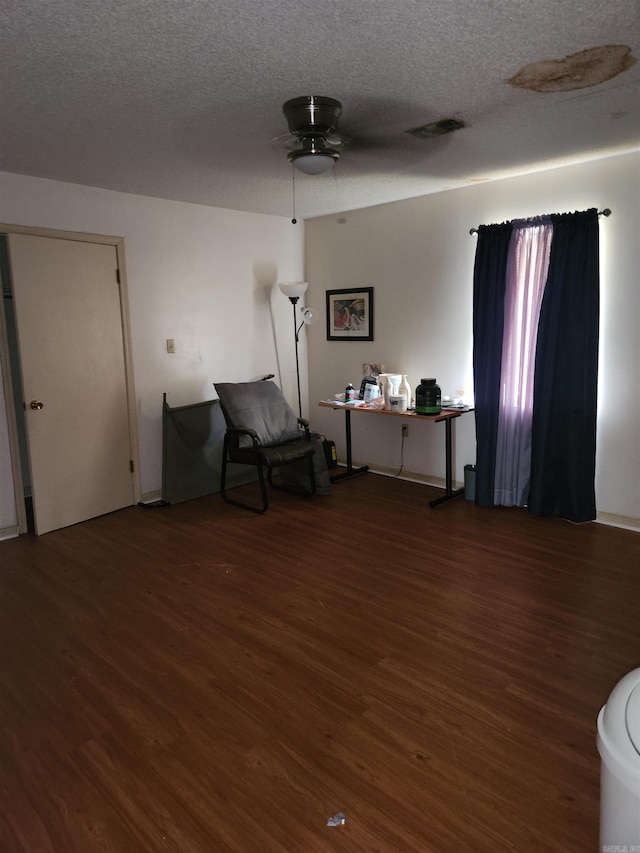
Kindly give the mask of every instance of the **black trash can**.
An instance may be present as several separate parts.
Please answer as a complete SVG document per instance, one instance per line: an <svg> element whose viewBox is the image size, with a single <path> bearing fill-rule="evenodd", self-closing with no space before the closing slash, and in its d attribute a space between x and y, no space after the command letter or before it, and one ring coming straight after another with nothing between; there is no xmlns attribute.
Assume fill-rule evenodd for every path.
<svg viewBox="0 0 640 853"><path fill-rule="evenodd" d="M464 494L466 500L475 501L475 490L476 466L471 464L464 465Z"/></svg>

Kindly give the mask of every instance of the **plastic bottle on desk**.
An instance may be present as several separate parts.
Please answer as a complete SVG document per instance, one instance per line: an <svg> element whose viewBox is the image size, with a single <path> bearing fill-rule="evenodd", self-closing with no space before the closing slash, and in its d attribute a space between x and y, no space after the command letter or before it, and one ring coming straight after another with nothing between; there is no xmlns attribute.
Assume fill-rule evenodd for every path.
<svg viewBox="0 0 640 853"><path fill-rule="evenodd" d="M389 374L385 376L384 387L384 406L385 410L389 411L391 409L390 398L394 393L393 382Z"/></svg>
<svg viewBox="0 0 640 853"><path fill-rule="evenodd" d="M407 375L403 375L403 377L398 390L398 395L406 397L406 409L410 408L411 404L411 388L408 382Z"/></svg>
<svg viewBox="0 0 640 853"><path fill-rule="evenodd" d="M349 402L356 399L356 391L353 385L350 383L346 386L345 393L345 402Z"/></svg>

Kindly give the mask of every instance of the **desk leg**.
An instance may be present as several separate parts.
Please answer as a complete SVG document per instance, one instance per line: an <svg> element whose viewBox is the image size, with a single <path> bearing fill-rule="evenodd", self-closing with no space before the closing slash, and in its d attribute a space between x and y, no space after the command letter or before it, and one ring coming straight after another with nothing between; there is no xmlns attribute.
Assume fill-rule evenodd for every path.
<svg viewBox="0 0 640 853"><path fill-rule="evenodd" d="M353 468L352 461L351 425L351 411L345 407L345 423L346 443L347 465L346 470L342 473L330 477L331 481L333 482L353 476L357 474L365 472L369 470L368 466Z"/></svg>
<svg viewBox="0 0 640 853"><path fill-rule="evenodd" d="M445 495L429 502L429 506L433 508L458 496L464 493L464 488L453 490L452 486L453 482L452 471L452 423L455 418L449 418L445 420L445 470L446 482Z"/></svg>

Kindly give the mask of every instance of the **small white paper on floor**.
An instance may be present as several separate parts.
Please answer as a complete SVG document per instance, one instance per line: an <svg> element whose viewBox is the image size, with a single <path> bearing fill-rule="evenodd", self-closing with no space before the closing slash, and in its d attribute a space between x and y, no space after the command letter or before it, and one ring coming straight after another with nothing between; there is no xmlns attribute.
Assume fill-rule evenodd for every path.
<svg viewBox="0 0 640 853"><path fill-rule="evenodd" d="M336 826L343 825L346 821L346 817L344 813L338 813L330 817L327 821L327 826Z"/></svg>

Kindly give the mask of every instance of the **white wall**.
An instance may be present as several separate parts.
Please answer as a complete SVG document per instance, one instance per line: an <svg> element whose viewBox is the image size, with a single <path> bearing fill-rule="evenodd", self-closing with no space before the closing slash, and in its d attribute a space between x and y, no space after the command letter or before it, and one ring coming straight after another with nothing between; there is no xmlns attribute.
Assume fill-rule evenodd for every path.
<svg viewBox="0 0 640 853"><path fill-rule="evenodd" d="M290 304L275 286L276 281L302 279L304 224L292 225L289 219L165 201L0 172L0 223L124 237L141 465L142 495L156 495L161 487L161 416L163 391L172 407L215 398L214 381L247 381L273 372L292 405L297 408L293 323ZM14 494L9 477L0 480L0 530L15 524ZM8 454L4 404L0 397L0 471L5 471ZM175 338L176 355L166 353L166 338ZM302 364L307 363L304 340L301 349Z"/></svg>
<svg viewBox="0 0 640 853"><path fill-rule="evenodd" d="M291 306L274 287L275 281L306 278L311 282L305 303L317 309L321 320L300 333L304 412L310 414L313 427L335 439L344 455L343 415L315 407L315 402L360 379L362 361L385 361L393 371L407 372L414 387L422 376L436 376L445 394L462 387L472 394L471 339L472 270L476 239L467 232L477 224L564 210L611 207L613 216L601 219L602 273L600 388L596 493L599 512L640 519L640 290L637 279L640 268L640 156L631 154L308 221L305 230L286 219L158 200L0 172L0 222L124 237L125 243L143 494L154 495L161 487L161 407L163 391L173 406L214 398L213 381L239 381L273 372L296 408L295 371ZM375 338L373 342L326 342L324 308L326 288L375 287ZM355 459L392 471L400 468L400 419L360 420L353 415ZM443 426L413 422L405 445L404 470L429 478L443 478ZM476 459L473 415L465 415L456 422L455 479L463 479L463 465ZM0 479L0 530L15 524L14 495L9 476ZM0 470L7 474L8 447L4 402L0 398ZM309 343L311 408L305 400L305 345ZM176 339L176 355L166 354L165 339Z"/></svg>
<svg viewBox="0 0 640 853"><path fill-rule="evenodd" d="M306 221L306 278L310 282L307 304L324 309L325 289L373 286L375 301L374 342L327 342L324 323L308 328L310 400L326 399L350 382L360 382L362 362L384 362L392 372L407 373L414 388L424 376L436 377L444 392L453 395L459 386L472 395L472 282L476 237L468 235L470 227L546 213L610 207L613 215L600 218L602 295L596 493L598 512L640 519L640 425L640 155L633 153L313 220ZM401 461L401 419L367 417L352 415L354 460L397 471ZM429 478L444 477L443 425L411 422L409 437L405 443L404 470ZM463 415L456 423L455 478L462 482L464 464L476 461L473 415ZM319 408L312 414L315 427L337 441L339 454L344 455L343 414Z"/></svg>

